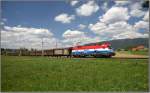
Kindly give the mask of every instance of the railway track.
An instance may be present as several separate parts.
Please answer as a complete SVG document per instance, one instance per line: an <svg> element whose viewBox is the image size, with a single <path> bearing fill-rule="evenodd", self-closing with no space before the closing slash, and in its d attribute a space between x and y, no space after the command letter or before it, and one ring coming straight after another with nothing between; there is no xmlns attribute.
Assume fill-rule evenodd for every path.
<svg viewBox="0 0 150 93"><path fill-rule="evenodd" d="M114 59L148 59L150 57L111 57Z"/></svg>
<svg viewBox="0 0 150 93"><path fill-rule="evenodd" d="M110 58L104 58L107 59L149 59L149 57L147 56L143 57L145 56L139 57L120 57L114 56ZM103 58L99 58L89 57L69 57L68 58L75 59L101 59ZM54 58L67 58L67 57L62 56L63 57L51 57Z"/></svg>

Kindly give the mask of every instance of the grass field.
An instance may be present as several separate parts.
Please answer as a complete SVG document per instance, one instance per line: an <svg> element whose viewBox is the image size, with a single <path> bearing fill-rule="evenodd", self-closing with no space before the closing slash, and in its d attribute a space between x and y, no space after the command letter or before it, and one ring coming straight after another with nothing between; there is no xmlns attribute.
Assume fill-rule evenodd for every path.
<svg viewBox="0 0 150 93"><path fill-rule="evenodd" d="M142 55L148 55L148 50L140 50L138 51L119 51L120 53L127 54Z"/></svg>
<svg viewBox="0 0 150 93"><path fill-rule="evenodd" d="M144 51L130 51L131 54L144 55L148 55L148 50L146 51L142 50Z"/></svg>
<svg viewBox="0 0 150 93"><path fill-rule="evenodd" d="M75 59L65 58L60 58L36 57L28 57L2 56L2 61L1 65L2 71L1 73L2 77L2 82L1 80L2 86L2 91L148 91L148 59L108 59L103 58L91 59L82 58L84 59L77 58Z"/></svg>

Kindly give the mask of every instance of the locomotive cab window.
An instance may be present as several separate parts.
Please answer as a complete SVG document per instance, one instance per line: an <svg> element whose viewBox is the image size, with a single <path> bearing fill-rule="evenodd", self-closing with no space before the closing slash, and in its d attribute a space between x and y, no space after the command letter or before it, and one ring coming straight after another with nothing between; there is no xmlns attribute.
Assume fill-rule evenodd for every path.
<svg viewBox="0 0 150 93"><path fill-rule="evenodd" d="M110 47L109 45L109 49L112 49L111 45Z"/></svg>

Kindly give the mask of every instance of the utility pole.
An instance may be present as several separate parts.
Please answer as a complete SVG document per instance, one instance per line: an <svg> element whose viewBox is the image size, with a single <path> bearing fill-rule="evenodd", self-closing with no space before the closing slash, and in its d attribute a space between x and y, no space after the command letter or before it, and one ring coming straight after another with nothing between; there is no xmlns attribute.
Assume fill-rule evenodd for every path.
<svg viewBox="0 0 150 93"><path fill-rule="evenodd" d="M79 40L76 44L76 46L79 46L81 42Z"/></svg>
<svg viewBox="0 0 150 93"><path fill-rule="evenodd" d="M40 56L44 56L43 43L44 45L43 39L42 37L42 55Z"/></svg>
<svg viewBox="0 0 150 93"><path fill-rule="evenodd" d="M21 44L19 51L19 56L22 56L22 46ZM22 42L24 41L21 41L21 38L20 40L20 42ZM20 37L19 35L20 39L21 37L21 35Z"/></svg>
<svg viewBox="0 0 150 93"><path fill-rule="evenodd" d="M20 47L19 52L19 56L22 56L22 49Z"/></svg>
<svg viewBox="0 0 150 93"><path fill-rule="evenodd" d="M57 39L56 41L56 49L57 47Z"/></svg>

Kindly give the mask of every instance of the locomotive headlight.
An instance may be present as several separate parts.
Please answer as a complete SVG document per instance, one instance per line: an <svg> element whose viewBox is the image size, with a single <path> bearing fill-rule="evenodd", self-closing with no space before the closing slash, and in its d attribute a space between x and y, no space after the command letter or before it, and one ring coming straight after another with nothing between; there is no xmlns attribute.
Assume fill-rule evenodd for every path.
<svg viewBox="0 0 150 93"><path fill-rule="evenodd" d="M114 50L112 49L110 49L110 52L114 52Z"/></svg>

